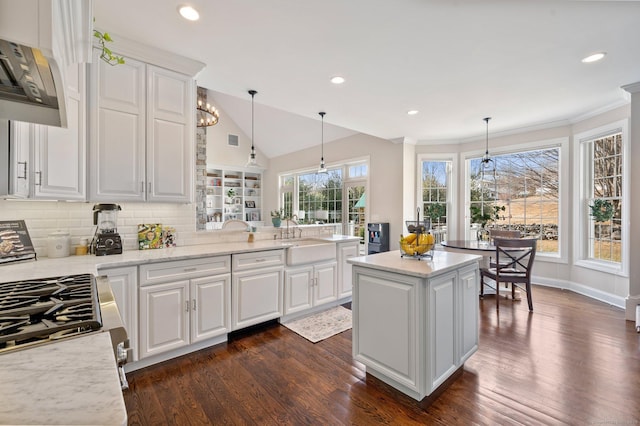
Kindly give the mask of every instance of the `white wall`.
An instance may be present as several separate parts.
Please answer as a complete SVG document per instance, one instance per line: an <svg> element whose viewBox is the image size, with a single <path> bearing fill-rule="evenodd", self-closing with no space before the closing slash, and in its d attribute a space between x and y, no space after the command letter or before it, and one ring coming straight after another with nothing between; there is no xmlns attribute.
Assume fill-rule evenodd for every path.
<svg viewBox="0 0 640 426"><path fill-rule="evenodd" d="M223 109L219 109L220 115L219 122L215 126L207 127L207 165L244 167L247 163L251 148L251 139L250 135L246 135L226 113ZM258 141L255 141L255 147L257 154L257 160L260 165L266 168L269 166L269 160L262 153ZM229 133L238 136L239 143L237 147L228 145L228 137ZM209 101L217 107L215 99L209 91L208 97Z"/></svg>

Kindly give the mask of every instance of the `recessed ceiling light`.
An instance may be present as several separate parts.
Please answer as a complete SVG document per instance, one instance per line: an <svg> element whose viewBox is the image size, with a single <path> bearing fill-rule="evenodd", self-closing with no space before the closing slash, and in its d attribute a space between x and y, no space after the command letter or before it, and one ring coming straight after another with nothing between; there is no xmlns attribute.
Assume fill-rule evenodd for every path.
<svg viewBox="0 0 640 426"><path fill-rule="evenodd" d="M339 76L333 76L330 81L334 84L341 84L345 82L345 80L343 77Z"/></svg>
<svg viewBox="0 0 640 426"><path fill-rule="evenodd" d="M195 21L199 19L199 15L198 11L191 6L185 6L179 6L178 10L181 16L186 19L191 21Z"/></svg>
<svg viewBox="0 0 640 426"><path fill-rule="evenodd" d="M406 113L409 115L415 115L419 113L419 111L417 110L410 110Z"/></svg>
<svg viewBox="0 0 640 426"><path fill-rule="evenodd" d="M584 63L591 63L596 62L602 59L603 59L606 54L605 52L599 52L594 54L593 54L586 57L581 60Z"/></svg>

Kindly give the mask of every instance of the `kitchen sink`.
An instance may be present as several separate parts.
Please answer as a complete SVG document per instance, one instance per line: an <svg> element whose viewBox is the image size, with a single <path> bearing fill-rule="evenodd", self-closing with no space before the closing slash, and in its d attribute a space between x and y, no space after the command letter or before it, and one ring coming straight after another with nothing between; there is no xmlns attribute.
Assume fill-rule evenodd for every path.
<svg viewBox="0 0 640 426"><path fill-rule="evenodd" d="M301 240L293 242L287 243L286 261L288 266L292 266L309 263L314 263L318 261L330 260L336 258L336 244L332 242L326 242L315 240Z"/></svg>

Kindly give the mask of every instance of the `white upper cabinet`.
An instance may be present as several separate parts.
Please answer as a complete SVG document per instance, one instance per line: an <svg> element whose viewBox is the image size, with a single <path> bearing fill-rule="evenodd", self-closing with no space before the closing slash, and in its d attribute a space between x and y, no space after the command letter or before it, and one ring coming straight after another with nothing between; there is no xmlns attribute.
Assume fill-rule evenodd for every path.
<svg viewBox="0 0 640 426"><path fill-rule="evenodd" d="M125 64L112 66L98 59L100 53L96 49L90 75L91 103L90 107L91 139L89 160L90 168L90 200L95 201L112 201L116 202L133 201L190 202L192 197L195 140L194 136L195 84L191 77L125 57Z"/></svg>
<svg viewBox="0 0 640 426"><path fill-rule="evenodd" d="M9 191L8 197L15 198L45 199L54 200L86 200L86 66L82 64L73 64L66 69L67 114L68 122L65 128L15 121L10 122Z"/></svg>
<svg viewBox="0 0 640 426"><path fill-rule="evenodd" d="M32 197L40 199L73 200L86 200L86 64L73 64L67 68L65 76L66 80L67 128L33 124L33 152L34 176L32 180Z"/></svg>

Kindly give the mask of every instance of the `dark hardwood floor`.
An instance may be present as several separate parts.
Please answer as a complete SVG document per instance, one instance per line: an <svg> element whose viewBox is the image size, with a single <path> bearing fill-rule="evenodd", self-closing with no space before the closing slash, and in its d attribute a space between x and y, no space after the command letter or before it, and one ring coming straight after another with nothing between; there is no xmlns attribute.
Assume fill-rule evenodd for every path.
<svg viewBox="0 0 640 426"><path fill-rule="evenodd" d="M640 425L640 334L635 333L635 323L625 321L623 311L572 292L536 286L533 290L534 313L529 313L526 302L502 301L498 316L493 296L480 300L480 349L465 363L463 375L430 405L417 402L365 373L362 365L351 358L351 330L314 344L275 323L233 335L229 342L128 374L130 389L124 393L130 425L193 424L265 425L420 424L461 425L479 424L570 425Z"/></svg>

